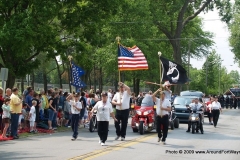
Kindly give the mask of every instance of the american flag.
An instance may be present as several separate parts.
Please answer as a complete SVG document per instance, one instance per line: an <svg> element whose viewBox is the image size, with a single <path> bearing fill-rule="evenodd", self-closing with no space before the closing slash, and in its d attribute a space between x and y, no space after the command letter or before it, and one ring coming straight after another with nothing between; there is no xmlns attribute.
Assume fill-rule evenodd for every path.
<svg viewBox="0 0 240 160"><path fill-rule="evenodd" d="M120 71L127 70L147 70L148 68L148 64L146 59L144 55L140 49L136 46L132 47L133 48L128 48L123 46L119 44L118 51L118 67Z"/></svg>
<svg viewBox="0 0 240 160"><path fill-rule="evenodd" d="M72 62L71 65L72 63L71 67L71 71L72 77L71 84L76 87L85 87L86 85L80 78L80 76L84 75L84 73L85 73L83 69L76 65Z"/></svg>

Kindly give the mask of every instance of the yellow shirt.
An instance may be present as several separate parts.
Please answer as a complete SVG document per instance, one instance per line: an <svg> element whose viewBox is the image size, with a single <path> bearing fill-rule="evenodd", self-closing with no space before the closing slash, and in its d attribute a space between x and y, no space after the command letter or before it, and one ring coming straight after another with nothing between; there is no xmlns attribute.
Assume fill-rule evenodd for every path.
<svg viewBox="0 0 240 160"><path fill-rule="evenodd" d="M13 93L10 97L11 101L10 99L10 107L11 113L21 113L22 107L21 99L16 95L14 94ZM19 105L14 105L18 103L21 103Z"/></svg>

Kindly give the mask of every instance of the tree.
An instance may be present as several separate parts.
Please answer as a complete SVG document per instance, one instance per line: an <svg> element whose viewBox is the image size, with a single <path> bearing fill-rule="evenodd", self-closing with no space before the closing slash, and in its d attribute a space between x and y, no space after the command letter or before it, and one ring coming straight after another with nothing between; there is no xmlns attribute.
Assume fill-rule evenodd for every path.
<svg viewBox="0 0 240 160"><path fill-rule="evenodd" d="M194 20L201 12L207 12L214 9L219 9L219 13L224 21L229 22L231 17L228 12L231 5L230 1L222 0L208 0L204 1L196 0L181 0L177 1L171 0L162 0L154 1L156 0L151 0L151 9L155 25L162 31L169 40L173 49L173 58L177 63L182 64L182 58L183 58L181 49L182 45L182 40L185 40L182 37L184 31L188 32L187 27L193 19ZM181 88L176 88L178 92Z"/></svg>

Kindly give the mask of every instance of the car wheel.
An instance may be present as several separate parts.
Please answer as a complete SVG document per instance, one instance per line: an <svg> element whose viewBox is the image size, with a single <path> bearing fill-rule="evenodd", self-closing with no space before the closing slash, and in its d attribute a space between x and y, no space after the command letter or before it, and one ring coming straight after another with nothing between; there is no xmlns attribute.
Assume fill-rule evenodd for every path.
<svg viewBox="0 0 240 160"><path fill-rule="evenodd" d="M175 118L174 122L174 126L175 128L179 128L179 119L177 118Z"/></svg>

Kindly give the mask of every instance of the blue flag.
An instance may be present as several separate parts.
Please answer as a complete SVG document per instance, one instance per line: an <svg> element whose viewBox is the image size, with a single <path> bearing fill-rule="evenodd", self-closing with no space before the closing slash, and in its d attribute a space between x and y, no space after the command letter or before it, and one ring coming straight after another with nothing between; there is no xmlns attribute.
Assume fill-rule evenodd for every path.
<svg viewBox="0 0 240 160"><path fill-rule="evenodd" d="M83 69L76 65L72 62L71 71L71 75L72 73L71 78L71 85L73 85L73 86L82 88L86 86L86 85L80 78L80 76L84 75L84 73L85 73Z"/></svg>

